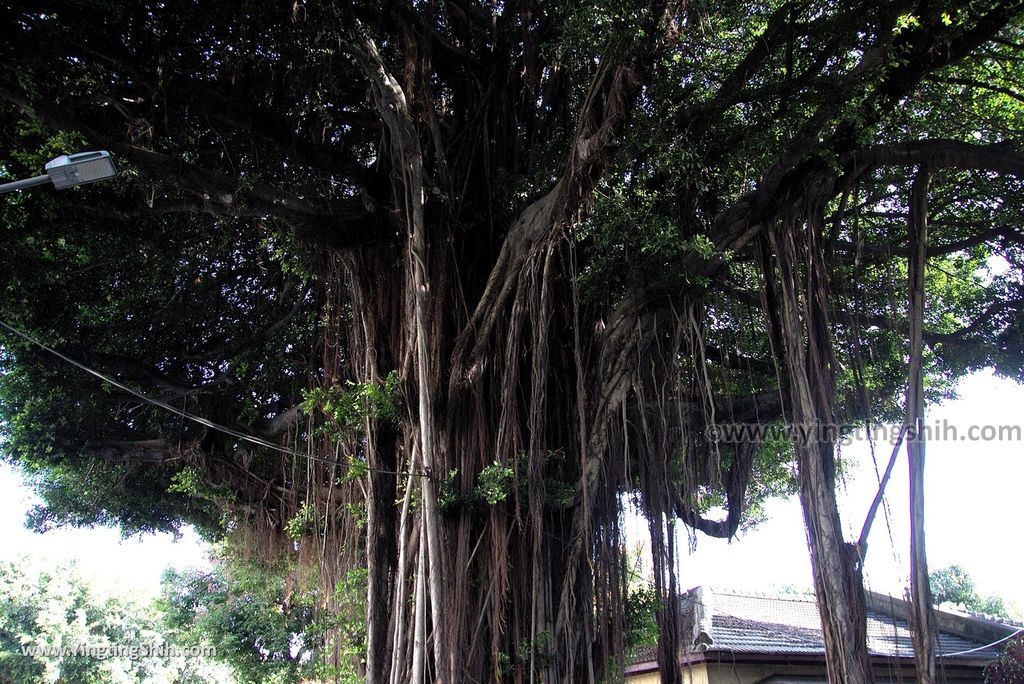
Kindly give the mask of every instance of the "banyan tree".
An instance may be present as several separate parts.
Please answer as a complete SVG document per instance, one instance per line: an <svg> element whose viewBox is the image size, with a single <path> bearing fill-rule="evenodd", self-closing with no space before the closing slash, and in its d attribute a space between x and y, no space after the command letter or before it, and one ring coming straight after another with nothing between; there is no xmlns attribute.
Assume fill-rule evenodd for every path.
<svg viewBox="0 0 1024 684"><path fill-rule="evenodd" d="M649 525L662 677L677 682L683 637L675 594L686 588L685 529L726 539L757 517L759 502L793 484L802 503L832 681L868 682L860 540L845 539L836 503L836 441L854 425L919 422L926 403L948 394L958 376L983 367L1022 377L1024 36L1020 2L544 2L540 0L116 2L0 2L2 170L9 177L33 176L51 156L81 149L108 149L120 165L117 180L71 191L20 193L1 202L3 454L32 476L44 502L30 517L33 526L116 524L129 533L191 524L254 555L291 555L323 587L321 611L337 610L334 589L353 569L365 568L365 626L356 655L335 643L325 654L373 682L596 682L616 679L627 656L628 563L623 508L635 501ZM923 448L910 433L915 541L913 593L922 678L931 671L926 560L921 532Z"/></svg>

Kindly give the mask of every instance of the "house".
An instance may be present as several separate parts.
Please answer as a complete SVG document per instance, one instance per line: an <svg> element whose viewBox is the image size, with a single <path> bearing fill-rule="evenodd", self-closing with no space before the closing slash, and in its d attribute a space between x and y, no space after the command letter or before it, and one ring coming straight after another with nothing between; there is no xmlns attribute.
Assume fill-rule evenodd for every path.
<svg viewBox="0 0 1024 684"><path fill-rule="evenodd" d="M743 591L714 590L698 587L680 597L683 606L681 631L685 644L681 658L684 684L788 684L828 684L820 619L814 595L796 594L767 595ZM944 611L935 611L939 633L939 669L941 679L948 682L983 682L983 668L1001 655L1002 641L1023 629L1023 625ZM907 601L868 591L867 596L868 645L876 682L916 682ZM649 649L636 656L626 670L626 681L632 684L653 684L660 682L655 649Z"/></svg>

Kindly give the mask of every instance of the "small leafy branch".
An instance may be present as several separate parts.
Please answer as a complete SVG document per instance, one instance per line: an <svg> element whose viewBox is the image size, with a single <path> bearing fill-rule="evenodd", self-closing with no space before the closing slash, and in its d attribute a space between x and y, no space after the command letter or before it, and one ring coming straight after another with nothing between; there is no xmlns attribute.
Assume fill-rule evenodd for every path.
<svg viewBox="0 0 1024 684"><path fill-rule="evenodd" d="M509 485L513 477L514 472L512 468L495 461L481 470L475 490L479 497L491 505L495 505L505 500L511 489Z"/></svg>
<svg viewBox="0 0 1024 684"><path fill-rule="evenodd" d="M317 388L303 391L302 410L310 415L318 411L328 418L329 424L319 428L319 433L337 439L358 432L367 418L373 418L396 424L401 423L402 413L399 398L399 381L397 372L393 371L388 374L383 383L359 383L349 382L342 386L336 385L329 388Z"/></svg>
<svg viewBox="0 0 1024 684"><path fill-rule="evenodd" d="M525 477L527 456L525 452L520 452L519 457L520 474L517 479L513 466L496 460L483 468L476 477L476 484L469 493L462 493L457 486L459 470L453 468L441 482L440 506L443 512L451 512L462 506L493 506L506 501L511 493L518 492L520 497L528 496L528 489ZM577 493L577 488L574 483L566 482L549 475L543 481L545 505L551 509L560 510L572 505ZM560 460L565 458L560 450L546 452L545 460L556 459Z"/></svg>
<svg viewBox="0 0 1024 684"><path fill-rule="evenodd" d="M318 517L313 506L308 503L304 503L295 514L286 522L285 527L286 534L292 539L298 540L304 536L315 533L318 526Z"/></svg>
<svg viewBox="0 0 1024 684"><path fill-rule="evenodd" d="M197 499L207 501L221 507L226 507L233 499L233 493L229 486L223 485L211 484L205 480L201 473L195 467L186 467L172 476L170 485L166 488L169 493L179 493Z"/></svg>
<svg viewBox="0 0 1024 684"><path fill-rule="evenodd" d="M513 491L514 470L510 466L502 464L497 460L482 469L477 477L477 484L468 495L460 492L457 487L456 482L459 473L458 469L451 470L441 484L440 504L442 511L449 512L465 505L496 505L506 500L509 493Z"/></svg>

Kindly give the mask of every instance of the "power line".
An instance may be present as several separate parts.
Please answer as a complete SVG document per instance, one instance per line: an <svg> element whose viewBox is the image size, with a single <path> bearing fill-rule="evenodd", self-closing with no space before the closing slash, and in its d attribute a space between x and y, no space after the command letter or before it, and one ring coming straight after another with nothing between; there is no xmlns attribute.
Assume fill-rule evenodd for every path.
<svg viewBox="0 0 1024 684"><path fill-rule="evenodd" d="M1015 637L1024 633L1024 628L1021 628L1003 638L986 645L962 651L944 654L937 654L936 658L945 658L964 655L994 647Z"/></svg>
<svg viewBox="0 0 1024 684"><path fill-rule="evenodd" d="M339 461L324 458L313 454L304 453L270 441L214 422L201 416L196 415L139 391L58 351L12 325L0 320L1 327L69 364L84 371L117 388L141 400L211 429L250 443L292 456L330 465L338 465ZM383 474L394 475L429 477L427 474L385 470L360 464L361 469Z"/></svg>

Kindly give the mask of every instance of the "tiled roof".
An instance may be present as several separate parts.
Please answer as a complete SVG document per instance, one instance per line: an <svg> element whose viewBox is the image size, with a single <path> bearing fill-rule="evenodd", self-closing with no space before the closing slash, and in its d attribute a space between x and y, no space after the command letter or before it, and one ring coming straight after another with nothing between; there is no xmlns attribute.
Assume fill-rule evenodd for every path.
<svg viewBox="0 0 1024 684"><path fill-rule="evenodd" d="M797 594L770 595L705 589L699 594L705 616L710 613L710 640L705 649L710 652L757 653L768 655L824 655L824 647L818 610L813 596ZM877 611L869 611L867 617L868 647L872 656L913 658L911 635L906 620ZM941 630L939 637L939 654L953 659L997 659L1001 652L999 647L982 648L987 644Z"/></svg>

